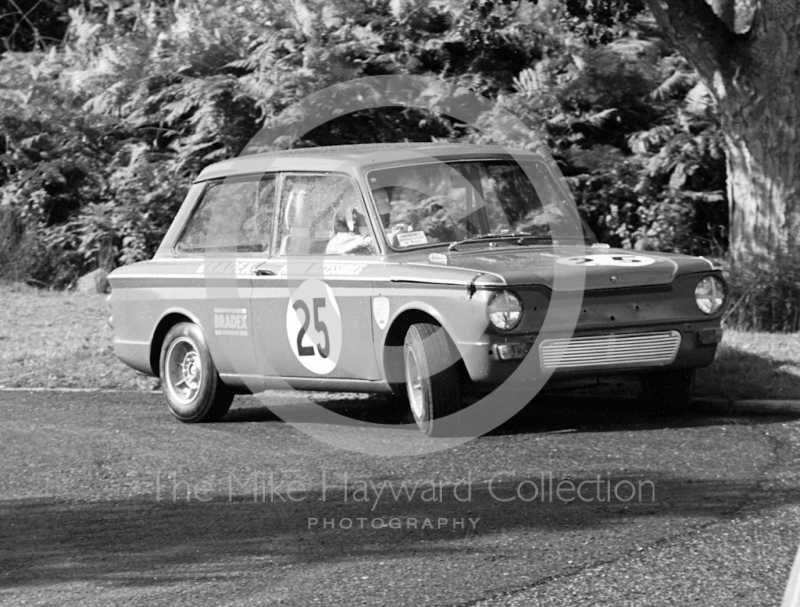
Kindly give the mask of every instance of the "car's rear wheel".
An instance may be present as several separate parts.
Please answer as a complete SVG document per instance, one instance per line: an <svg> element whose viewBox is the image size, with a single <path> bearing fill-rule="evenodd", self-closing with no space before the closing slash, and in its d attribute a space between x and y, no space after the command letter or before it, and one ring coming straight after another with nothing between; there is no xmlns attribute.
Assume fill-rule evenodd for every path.
<svg viewBox="0 0 800 607"><path fill-rule="evenodd" d="M429 436L440 436L451 434L456 425L453 419L442 420L446 417L459 411L461 400L460 380L457 355L455 347L447 334L440 326L430 323L419 323L411 326L406 335L404 345L405 378L407 398L414 420L422 432Z"/></svg>
<svg viewBox="0 0 800 607"><path fill-rule="evenodd" d="M642 389L644 403L648 410L658 414L670 415L679 414L687 410L691 401L694 384L694 369L683 369L674 371L649 373L639 376Z"/></svg>
<svg viewBox="0 0 800 607"><path fill-rule="evenodd" d="M160 359L160 375L168 406L173 415L183 422L190 423L215 421L223 417L230 408L233 398L233 392L221 381L202 332L195 324L185 322L177 324L169 330L163 342Z"/></svg>

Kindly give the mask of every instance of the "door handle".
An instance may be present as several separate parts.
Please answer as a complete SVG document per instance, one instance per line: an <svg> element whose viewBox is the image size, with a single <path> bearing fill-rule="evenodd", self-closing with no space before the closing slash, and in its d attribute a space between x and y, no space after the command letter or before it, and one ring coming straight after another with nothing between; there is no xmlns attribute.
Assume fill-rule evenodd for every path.
<svg viewBox="0 0 800 607"><path fill-rule="evenodd" d="M275 274L276 273L271 270L263 268L259 268L255 270L255 275L258 276L274 276Z"/></svg>

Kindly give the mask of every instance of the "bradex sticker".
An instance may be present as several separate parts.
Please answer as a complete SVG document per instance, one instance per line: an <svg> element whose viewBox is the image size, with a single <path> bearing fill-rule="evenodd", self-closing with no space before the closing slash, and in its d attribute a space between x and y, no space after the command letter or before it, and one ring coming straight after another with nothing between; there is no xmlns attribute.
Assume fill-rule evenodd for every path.
<svg viewBox="0 0 800 607"><path fill-rule="evenodd" d="M315 374L324 375L329 373L337 367L342 345L342 328L341 313L331 288L320 279L306 279L292 294L287 307L286 318L287 337L294 355L304 367Z"/></svg>
<svg viewBox="0 0 800 607"><path fill-rule="evenodd" d="M247 310L244 308L214 308L213 312L215 335L238 336L248 336L247 315Z"/></svg>
<svg viewBox="0 0 800 607"><path fill-rule="evenodd" d="M556 262L563 265L592 267L597 266L628 267L648 266L656 262L655 258L638 255L628 254L598 254L594 255L567 257L558 258Z"/></svg>

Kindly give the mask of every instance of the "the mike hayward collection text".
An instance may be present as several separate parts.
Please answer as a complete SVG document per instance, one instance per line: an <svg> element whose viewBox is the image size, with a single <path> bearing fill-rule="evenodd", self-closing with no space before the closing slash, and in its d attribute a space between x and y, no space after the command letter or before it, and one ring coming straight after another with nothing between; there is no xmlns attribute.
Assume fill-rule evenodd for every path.
<svg viewBox="0 0 800 607"><path fill-rule="evenodd" d="M249 471L195 478L178 471L158 470L155 475L155 497L157 501L191 501L208 502L213 500L248 501L276 504L287 504L305 502L336 502L363 506L372 513L381 505L418 502L425 503L466 503L488 499L503 503L519 502L532 503L651 503L656 501L656 487L652 480L641 478L605 478L600 475L581 479L561 478L552 471L522 474L511 469L476 478L471 471L454 480L433 479L429 480L408 479L374 480L355 477L347 472L319 471L316 475L297 471Z"/></svg>

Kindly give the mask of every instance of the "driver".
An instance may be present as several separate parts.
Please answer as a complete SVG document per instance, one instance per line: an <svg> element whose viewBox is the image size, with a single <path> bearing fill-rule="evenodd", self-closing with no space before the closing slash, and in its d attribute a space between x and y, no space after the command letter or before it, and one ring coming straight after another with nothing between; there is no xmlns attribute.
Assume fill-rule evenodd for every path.
<svg viewBox="0 0 800 607"><path fill-rule="evenodd" d="M344 254L370 254L374 252L373 245L373 239L369 232L362 203L360 199L350 187L345 193L340 208L334 213L333 224L334 237L326 244L325 255Z"/></svg>

